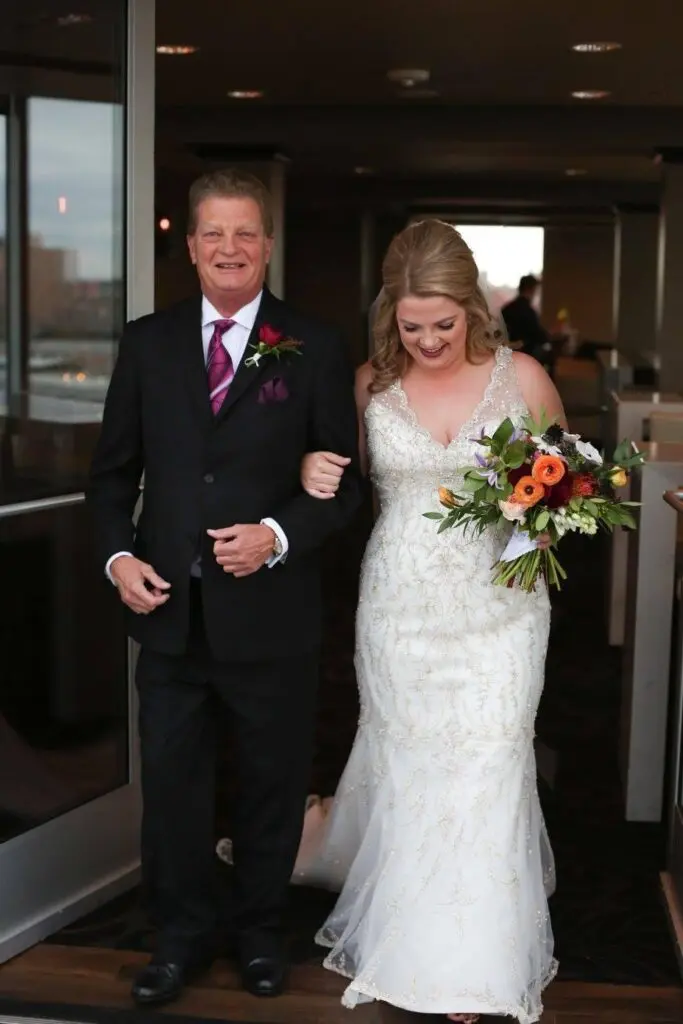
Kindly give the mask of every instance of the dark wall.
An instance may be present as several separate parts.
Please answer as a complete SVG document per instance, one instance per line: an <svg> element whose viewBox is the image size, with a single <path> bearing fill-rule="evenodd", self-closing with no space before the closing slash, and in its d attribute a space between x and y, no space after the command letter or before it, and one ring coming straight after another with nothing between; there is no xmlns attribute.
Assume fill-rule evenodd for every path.
<svg viewBox="0 0 683 1024"><path fill-rule="evenodd" d="M615 234L613 224L594 225L580 224L573 225L550 226L546 229L545 240L543 283L543 320L551 328L559 309L568 308L573 326L580 331L581 338L608 343L614 339L614 312L613 293Z"/></svg>
<svg viewBox="0 0 683 1024"><path fill-rule="evenodd" d="M354 362L358 364L365 360L367 353L365 318L361 306L361 229L359 216L345 209L324 208L319 210L290 207L287 214L286 225L285 266L286 280L285 297L290 304L341 329L348 341Z"/></svg>

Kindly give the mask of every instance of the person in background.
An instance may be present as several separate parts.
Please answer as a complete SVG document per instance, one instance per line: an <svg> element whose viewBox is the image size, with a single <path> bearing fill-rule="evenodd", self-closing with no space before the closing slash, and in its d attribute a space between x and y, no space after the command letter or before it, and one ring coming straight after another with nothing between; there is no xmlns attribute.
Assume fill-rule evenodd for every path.
<svg viewBox="0 0 683 1024"><path fill-rule="evenodd" d="M502 307L501 314L507 329L508 336L511 343L521 343L521 351L536 358L548 369L552 361L552 349L549 336L542 324L533 303L540 286L539 280L533 274L526 274L520 279L517 297Z"/></svg>

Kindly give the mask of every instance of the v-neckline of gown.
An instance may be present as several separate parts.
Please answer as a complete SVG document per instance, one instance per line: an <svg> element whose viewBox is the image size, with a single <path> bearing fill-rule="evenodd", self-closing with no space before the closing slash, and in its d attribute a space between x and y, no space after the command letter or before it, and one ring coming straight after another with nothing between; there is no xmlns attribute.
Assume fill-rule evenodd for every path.
<svg viewBox="0 0 683 1024"><path fill-rule="evenodd" d="M403 409L414 426L419 433L444 452L449 451L454 445L460 441L466 432L472 430L478 416L489 400L493 388L496 382L499 369L502 364L499 355L501 350L497 349L494 355L494 364L489 379L482 395L469 417L461 426L450 441L446 444L436 439L428 428L421 424L414 409L411 405L401 379L399 377L395 382L394 387L398 395Z"/></svg>

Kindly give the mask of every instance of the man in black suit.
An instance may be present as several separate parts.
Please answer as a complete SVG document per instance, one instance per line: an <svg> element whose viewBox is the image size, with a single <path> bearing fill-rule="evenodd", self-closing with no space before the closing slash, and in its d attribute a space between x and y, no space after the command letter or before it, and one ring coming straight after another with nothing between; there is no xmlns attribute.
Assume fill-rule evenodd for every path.
<svg viewBox="0 0 683 1024"><path fill-rule="evenodd" d="M533 305L540 283L534 275L529 274L523 276L519 281L518 296L501 308L501 314L506 326L509 342L522 342L522 350L545 364L550 357L549 337L542 325L538 314Z"/></svg>
<svg viewBox="0 0 683 1024"><path fill-rule="evenodd" d="M217 925L214 885L214 777L216 766L216 699L228 707L233 720L240 784L234 824L234 928L243 983L256 996L278 995L285 983L286 961L281 931L287 890L299 843L311 762L320 639L319 549L327 537L350 521L361 499L351 366L336 334L279 301L263 286L274 234L270 197L259 180L233 170L204 175L190 190L189 252L198 272L202 295L130 323L123 333L92 466L89 494L103 564L129 610L129 633L142 647L137 669L144 809L142 839L143 872L159 932L156 954L132 986L134 998L141 1004L163 1003L179 994L189 974L211 961ZM321 449L344 453L350 463L335 501L316 501L300 489L300 461L306 452ZM143 477L144 500L137 526L132 523Z"/></svg>

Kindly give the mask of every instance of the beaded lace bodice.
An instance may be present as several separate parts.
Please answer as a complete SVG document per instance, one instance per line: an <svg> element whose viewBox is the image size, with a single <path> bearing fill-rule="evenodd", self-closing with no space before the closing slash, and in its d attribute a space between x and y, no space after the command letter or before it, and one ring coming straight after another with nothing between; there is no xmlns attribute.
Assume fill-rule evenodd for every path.
<svg viewBox="0 0 683 1024"><path fill-rule="evenodd" d="M517 423L528 411L520 390L511 350L505 346L496 351L496 360L483 397L451 442L446 446L435 440L426 428L420 425L400 381L396 381L388 390L373 397L366 413L369 452L372 476L383 507L395 500L404 502L412 496L423 503L430 491L449 480L456 485L462 480L461 469L473 463L478 447L473 438L485 430L493 429L507 416Z"/></svg>

